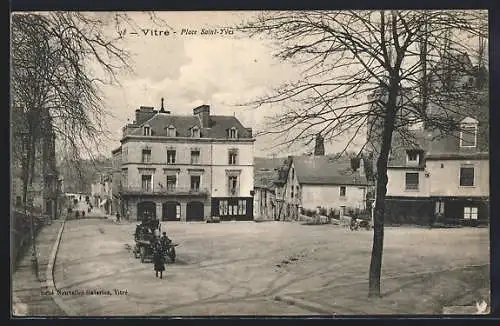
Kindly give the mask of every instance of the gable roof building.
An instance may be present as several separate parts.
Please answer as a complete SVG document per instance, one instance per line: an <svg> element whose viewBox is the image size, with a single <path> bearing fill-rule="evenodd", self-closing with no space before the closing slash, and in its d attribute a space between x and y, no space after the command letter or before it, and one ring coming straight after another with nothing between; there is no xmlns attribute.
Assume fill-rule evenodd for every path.
<svg viewBox="0 0 500 326"><path fill-rule="evenodd" d="M327 156L296 156L292 159L298 183L302 185L361 185L363 186L368 184L367 180L361 168L356 171L352 171L350 160L340 160Z"/></svg>
<svg viewBox="0 0 500 326"><path fill-rule="evenodd" d="M341 211L341 214L346 213L349 209L353 210L358 209L363 211L366 207L366 197L368 182L364 173L364 165L362 162L357 170L352 169L350 160L333 158L328 156L291 156L289 159L289 166L283 192L285 215L289 216L293 219L298 217L299 209L305 209L314 210L320 207L329 210Z"/></svg>

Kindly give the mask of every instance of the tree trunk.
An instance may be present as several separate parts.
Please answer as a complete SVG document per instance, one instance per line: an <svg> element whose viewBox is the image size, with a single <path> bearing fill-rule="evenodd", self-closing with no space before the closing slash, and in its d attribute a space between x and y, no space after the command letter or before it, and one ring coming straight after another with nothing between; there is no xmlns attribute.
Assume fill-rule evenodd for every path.
<svg viewBox="0 0 500 326"><path fill-rule="evenodd" d="M380 287L383 248L384 232L385 197L387 189L387 184L388 180L387 173L387 167L388 157L391 145L396 113L396 100L399 93L397 84L394 84L391 88L386 106L386 114L384 117L384 125L382 134L380 154L377 160L376 183L376 197L375 202L374 225L373 245L369 273L369 297L379 297L381 292Z"/></svg>

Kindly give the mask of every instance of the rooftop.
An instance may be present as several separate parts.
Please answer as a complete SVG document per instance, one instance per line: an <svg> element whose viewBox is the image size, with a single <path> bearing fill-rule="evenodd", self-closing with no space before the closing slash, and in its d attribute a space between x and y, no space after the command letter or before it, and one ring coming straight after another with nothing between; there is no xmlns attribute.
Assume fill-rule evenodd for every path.
<svg viewBox="0 0 500 326"><path fill-rule="evenodd" d="M274 182L278 180L279 176L278 169L284 165L286 157L278 158L272 158L254 157L254 187L259 188L267 188L271 189L275 186Z"/></svg>
<svg viewBox="0 0 500 326"><path fill-rule="evenodd" d="M352 171L350 160L342 159L337 159L327 156L293 156L293 163L298 181L301 184L332 185L358 185L360 186L369 185L365 176L360 175L359 171Z"/></svg>
<svg viewBox="0 0 500 326"><path fill-rule="evenodd" d="M229 130L235 129L237 136L230 138L245 139L252 139L252 130L243 126L239 120L234 116L216 115L210 115L210 106L204 105L193 110L194 115L179 115L171 114L168 112L155 110L150 107L142 107L136 111L136 119L133 124L128 124L124 129L124 137L129 136L144 136L144 131L142 127L149 126L150 128L148 136L179 137L191 137L193 128L199 129L199 138L227 139L229 135ZM175 136L170 136L168 132L169 128L175 130Z"/></svg>

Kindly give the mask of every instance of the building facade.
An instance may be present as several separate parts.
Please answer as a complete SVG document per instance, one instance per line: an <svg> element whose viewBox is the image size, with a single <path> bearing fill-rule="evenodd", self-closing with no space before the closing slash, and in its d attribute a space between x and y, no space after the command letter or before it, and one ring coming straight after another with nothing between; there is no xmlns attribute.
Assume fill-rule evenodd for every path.
<svg viewBox="0 0 500 326"><path fill-rule="evenodd" d="M435 140L433 132L425 131L418 133L419 146L415 148L400 147L393 151L393 157L389 163L388 170L387 202L389 219L398 222L429 223L440 222L458 222L464 224L473 224L486 222L489 218L489 160L488 145L485 138L480 136L486 131L482 130L485 126L473 117L467 117L461 121L462 130Z"/></svg>
<svg viewBox="0 0 500 326"><path fill-rule="evenodd" d="M211 216L218 216L222 220L253 220L253 147L254 141L251 128L245 128L235 116L227 116L211 115L209 105L203 105L194 109L192 116L174 115L164 109L163 102L160 111L150 107L142 107L136 111L136 117L134 123L124 126L120 149L113 151L113 156L121 155L121 160L117 160L121 170L119 190L119 199L123 212L132 219L142 219L146 214L162 220L175 221L202 221Z"/></svg>
<svg viewBox="0 0 500 326"><path fill-rule="evenodd" d="M350 211L362 211L366 210L366 198L368 183L364 174L364 168L362 163L357 170L352 170L350 161L324 156L300 156L292 158L289 169L286 183L283 190L284 206L287 215L292 219L297 219L301 209L306 210L316 210L319 208L336 211L342 216Z"/></svg>
<svg viewBox="0 0 500 326"><path fill-rule="evenodd" d="M120 193L122 180L121 179L122 173L121 169L122 157L121 146L116 149L112 151L112 161L111 180L112 178L111 187L111 200L112 210L115 214L117 213L125 219L129 219L131 216L127 216L127 212L124 208L124 205L122 205Z"/></svg>
<svg viewBox="0 0 500 326"><path fill-rule="evenodd" d="M286 158L262 158L256 157L254 160L255 165L254 188L254 218L257 220L279 220L278 216L279 204L277 198L277 191L280 196L281 194L281 189L278 185L282 186L279 181L280 173L281 169L286 162Z"/></svg>
<svg viewBox="0 0 500 326"><path fill-rule="evenodd" d="M116 210L114 209L112 199L113 201L113 176L112 172L104 172L99 176L99 180L91 185L91 202L92 206L101 208L106 215L112 215L116 213Z"/></svg>
<svg viewBox="0 0 500 326"><path fill-rule="evenodd" d="M34 153L34 161L33 168L31 172L32 176L31 186L28 186L27 191L28 209L37 214L43 214L52 218L56 218L60 210L59 203L61 195L61 191L62 181L59 176L56 159L55 149L56 135L52 126L52 119L46 110L40 116L40 121L37 132L40 134L32 145L35 146ZM25 121L21 119L17 124L12 126L12 146L13 152L11 156L11 192L12 206L16 209L20 210L23 206L23 169L25 166L27 157L26 155L29 138ZM18 151L16 148L23 149Z"/></svg>
<svg viewBox="0 0 500 326"><path fill-rule="evenodd" d="M437 222L471 224L487 223L489 217L489 106L487 82L488 72L484 68L473 66L467 55L461 54L455 61L466 67L467 74L462 69L452 70L445 86L438 77L432 86L441 90L443 99L439 107L431 102L426 108L427 123L410 125L404 129L405 139L412 139L411 143L403 139L400 130L394 131L388 165L388 179L386 199L386 218L387 223L430 224ZM429 126L434 118L439 119L445 117L450 121L448 129L438 130ZM376 147L380 146L377 138L369 135L368 140ZM433 77L439 76L433 73Z"/></svg>

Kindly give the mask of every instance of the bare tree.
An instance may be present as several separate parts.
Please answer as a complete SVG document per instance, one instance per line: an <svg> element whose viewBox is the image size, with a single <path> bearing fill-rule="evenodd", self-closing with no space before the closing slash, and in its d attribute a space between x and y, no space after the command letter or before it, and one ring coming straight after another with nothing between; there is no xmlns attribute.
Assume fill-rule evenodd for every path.
<svg viewBox="0 0 500 326"><path fill-rule="evenodd" d="M107 112L101 99L100 87L105 84L117 84L121 73L133 72L129 64L130 55L123 47L124 30L130 26L135 27L135 23L126 13L103 13L51 12L49 13L14 13L11 17L11 128L12 166L22 165L23 200L25 215L27 210L29 191L35 177L38 161L37 152L46 151L49 143L53 158L42 158L45 164L46 159L51 159L51 169L55 169L55 146L56 138L60 151L66 151L79 172L79 163L82 156L93 157L95 152L99 152L99 143L108 136L103 123ZM154 15L150 14L151 21L158 22Z"/></svg>
<svg viewBox="0 0 500 326"><path fill-rule="evenodd" d="M477 94L470 88L452 88L463 74L472 73L468 64L462 60L464 53L474 57L474 46L470 46L469 37L486 37L487 14L477 11L394 11L357 11L265 12L242 24L240 30L252 36L266 36L275 41L278 46L276 56L284 61L288 61L303 69L299 80L282 85L269 94L247 104L258 106L279 104L284 110L271 119L267 130L259 134L271 134L282 137L281 145L310 141L319 130L327 141L344 137L347 142L346 150L356 138L367 137L359 152L370 146L377 152L376 169L376 194L372 257L369 272L369 296L379 296L384 232L384 204L387 182L387 165L394 134L404 141L414 142L411 128L417 124L425 124L426 129L436 131L440 135L450 133L458 128L458 122L472 110L471 102L477 101Z"/></svg>

